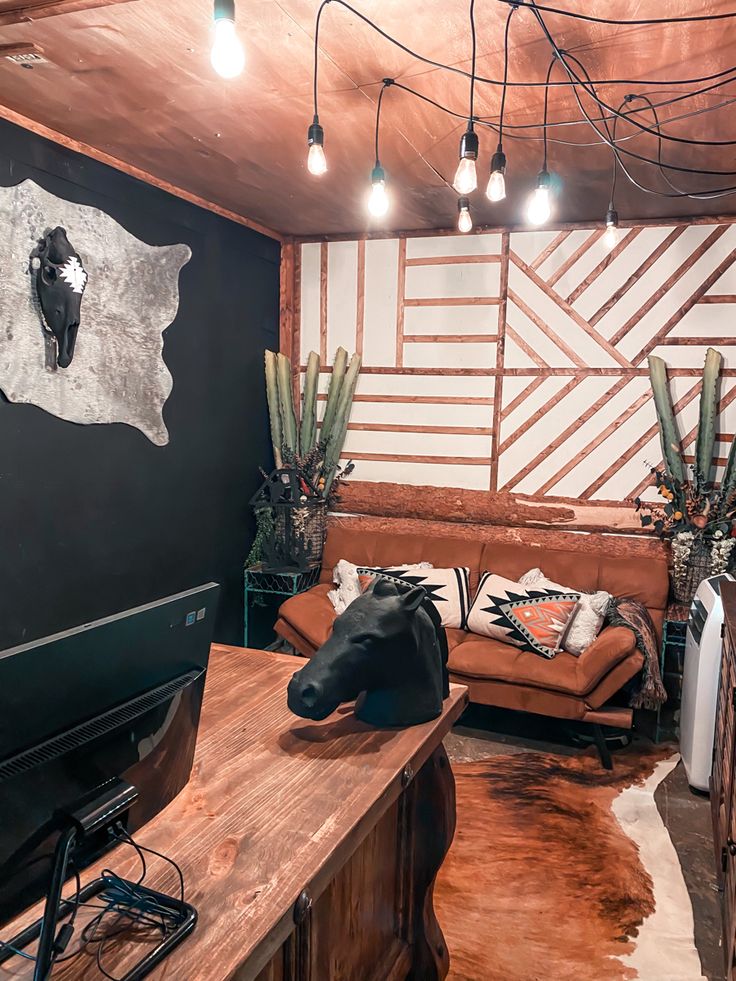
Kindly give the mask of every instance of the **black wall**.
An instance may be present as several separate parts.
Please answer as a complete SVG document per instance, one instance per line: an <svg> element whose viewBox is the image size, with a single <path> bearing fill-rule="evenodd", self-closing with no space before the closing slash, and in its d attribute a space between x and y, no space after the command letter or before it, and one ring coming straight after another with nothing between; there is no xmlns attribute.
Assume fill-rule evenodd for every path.
<svg viewBox="0 0 736 981"><path fill-rule="evenodd" d="M180 275L180 308L176 319L165 333L164 358L175 384L162 413L171 437L168 446L156 447L137 429L121 424L83 426L65 422L33 406L12 404L0 395L0 649L140 604L213 579L224 586L215 635L221 642L242 643L242 567L254 532L247 502L259 483L258 465L267 467L271 459L262 368L264 347L278 348L279 243L0 120L0 185L14 185L28 177L57 196L103 209L138 238L153 245L187 242L194 254Z"/></svg>

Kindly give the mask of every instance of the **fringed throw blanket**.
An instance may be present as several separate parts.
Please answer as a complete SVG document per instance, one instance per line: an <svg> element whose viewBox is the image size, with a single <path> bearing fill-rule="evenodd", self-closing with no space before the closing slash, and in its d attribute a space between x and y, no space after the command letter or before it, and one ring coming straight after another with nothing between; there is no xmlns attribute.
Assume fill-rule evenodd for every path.
<svg viewBox="0 0 736 981"><path fill-rule="evenodd" d="M629 703L632 708L642 708L655 710L667 701L667 695L662 682L659 663L659 646L654 626L649 613L644 605L632 599L613 597L609 606L606 619L610 625L627 627L635 634L639 650L644 654L645 660L638 687L632 692Z"/></svg>

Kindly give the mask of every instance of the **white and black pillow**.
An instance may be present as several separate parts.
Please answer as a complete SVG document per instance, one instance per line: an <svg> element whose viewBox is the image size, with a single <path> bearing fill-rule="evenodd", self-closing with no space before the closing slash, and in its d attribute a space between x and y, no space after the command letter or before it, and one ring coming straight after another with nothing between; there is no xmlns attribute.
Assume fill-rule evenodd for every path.
<svg viewBox="0 0 736 981"><path fill-rule="evenodd" d="M415 586L420 585L426 590L429 598L441 616L442 626L451 628L464 629L470 604L469 589L469 568L463 567L443 569L414 566L392 567L364 567L358 566L358 575L374 575Z"/></svg>
<svg viewBox="0 0 736 981"><path fill-rule="evenodd" d="M579 601L580 593L576 591L541 587L529 587L495 574L484 573L467 619L468 629L473 633L492 638L547 658L552 658L561 650L561 639Z"/></svg>

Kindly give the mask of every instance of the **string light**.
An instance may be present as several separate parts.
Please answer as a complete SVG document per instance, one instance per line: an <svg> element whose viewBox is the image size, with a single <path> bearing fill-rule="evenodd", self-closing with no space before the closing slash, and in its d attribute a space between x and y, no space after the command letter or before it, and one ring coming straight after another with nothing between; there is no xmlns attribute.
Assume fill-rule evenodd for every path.
<svg viewBox="0 0 736 981"><path fill-rule="evenodd" d="M470 204L468 196L462 196L458 198L458 220L457 224L458 230L462 233L467 233L471 231L473 227L473 222L470 210Z"/></svg>
<svg viewBox="0 0 736 981"><path fill-rule="evenodd" d="M479 142L478 137L474 130L474 96L476 61L476 52L477 48L474 11L475 0L470 0L469 14L472 45L469 108L467 128L460 141L459 160L453 183L455 189L459 195L466 196L477 188L477 181L476 162L479 152Z"/></svg>
<svg viewBox="0 0 736 981"><path fill-rule="evenodd" d="M308 155L307 166L310 173L316 176L324 174L327 170L327 164L324 149L324 131L322 127L319 123L319 118L315 113L313 121L308 130Z"/></svg>
<svg viewBox="0 0 736 981"><path fill-rule="evenodd" d="M390 202L386 187L386 177L384 169L380 162L379 148L380 122L382 105L384 94L387 88L395 82L392 78L385 78L377 100L375 131L375 164L371 173L371 188L368 200L368 212L375 217L383 217L388 211Z"/></svg>
<svg viewBox="0 0 736 981"><path fill-rule="evenodd" d="M384 85L393 84L450 115L467 120L460 143L458 164L452 186L464 200L478 187L476 165L479 155L479 140L475 128L482 125L498 133L497 151L492 156L486 195L494 203L506 197L505 176L507 164L502 137L544 141L544 160L527 203L527 218L534 224L542 224L550 218L553 209L552 190L558 186L547 166L548 131L553 127L589 125L597 138L592 144L549 137L550 142L579 146L608 145L612 150L615 162L629 182L644 192L662 197L706 200L736 193L736 182L709 189L690 191L677 187L667 172L708 177L736 177L736 170L684 166L662 160L662 141L702 147L736 146L736 139L707 140L669 134L666 129L681 119L712 112L736 101L731 99L678 115L671 115L660 122L656 109L715 90L736 81L736 66L691 78L665 79L632 79L614 78L594 82L582 61L558 45L543 19L542 11L584 21L618 25L679 23L736 18L736 13L636 20L590 17L528 0L500 0L508 5L504 42L504 69L502 82L476 74L476 27L474 17L474 0L469 0L472 58L471 71L437 61L416 52L384 30L345 0L321 0L318 8L314 41L314 117L308 132L308 170L316 175L325 173L324 134L317 112L318 31L322 12L331 1L349 11L384 38L423 63L470 79L470 99L468 116L393 80L384 80ZM552 59L545 80L509 80L509 32L511 17L521 4L530 10L552 50ZM544 122L504 126L505 97L510 86L529 88L544 86ZM654 103L647 95L627 94L617 110L597 94L596 85L663 86L713 82ZM376 122L376 161L371 173L371 188L368 204L371 215L383 216L389 207L385 173L378 155L378 127L382 90ZM581 119L547 120L550 87L568 87L576 101ZM499 121L474 115L475 82L502 87ZM655 166L670 191L649 187L630 174L622 155ZM621 238L613 192L605 216L605 232L601 241L611 249ZM656 159L623 146L642 131L657 137ZM458 229L472 231L469 203L464 206L458 201ZM215 11L229 10L230 29L234 34L234 0L215 0ZM616 139L616 124L621 120L631 123L636 131ZM561 63L565 77L560 81L550 81L554 63ZM591 115L583 104L581 94L591 98L600 113ZM649 110L654 118L653 127L640 122L638 114ZM542 136L522 136L517 131L542 128ZM633 100L642 100L644 107L623 109ZM448 181L425 158L424 162L449 186Z"/></svg>
<svg viewBox="0 0 736 981"><path fill-rule="evenodd" d="M321 4L316 17L313 58L313 119L307 133L307 143L308 147L307 168L310 173L315 176L321 176L328 170L324 148L324 130L320 124L318 112L318 91L319 37L320 22L322 11L329 0Z"/></svg>
<svg viewBox="0 0 736 981"><path fill-rule="evenodd" d="M371 189L368 200L368 209L371 215L375 217L382 217L387 213L389 206L389 200L386 188L385 171L378 163L373 169L371 175Z"/></svg>
<svg viewBox="0 0 736 981"><path fill-rule="evenodd" d="M603 238L605 245L609 248L613 248L617 243L619 238L618 215L616 210L609 206L607 212L605 221L606 229Z"/></svg>
<svg viewBox="0 0 736 981"><path fill-rule="evenodd" d="M530 223L536 225L540 225L548 221L551 214L550 187L550 175L544 168L538 175L536 187L530 196L527 208L527 218Z"/></svg>
<svg viewBox="0 0 736 981"><path fill-rule="evenodd" d="M549 219L551 212L550 176L547 167L547 133L548 111L549 81L556 60L554 56L550 61L547 73L544 95L543 134L543 164L537 178L536 186L529 198L527 206L527 218L530 223L536 225L544 224Z"/></svg>
<svg viewBox="0 0 736 981"><path fill-rule="evenodd" d="M503 128L506 96L508 84L509 50L509 32L511 19L517 7L512 6L507 17L504 34L504 61L503 84L500 109L498 131L498 145L491 161L491 170L486 192L488 199L492 202L498 202L506 198L505 182L506 158L503 148Z"/></svg>
<svg viewBox="0 0 736 981"><path fill-rule="evenodd" d="M245 54L235 28L235 0L215 0L214 7L214 40L211 52L211 63L216 72L225 79L233 79L242 73L245 63Z"/></svg>
<svg viewBox="0 0 736 981"><path fill-rule="evenodd" d="M502 200L506 197L505 182L506 157L502 149L502 145L499 143L497 151L493 154L491 165L491 172L486 193L489 200L493 202L497 202Z"/></svg>

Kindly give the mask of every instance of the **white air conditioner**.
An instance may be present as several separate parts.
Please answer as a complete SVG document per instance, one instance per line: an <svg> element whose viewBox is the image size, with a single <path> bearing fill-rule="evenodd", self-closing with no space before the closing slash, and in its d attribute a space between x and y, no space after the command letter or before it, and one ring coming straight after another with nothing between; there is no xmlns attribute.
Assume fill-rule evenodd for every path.
<svg viewBox="0 0 736 981"><path fill-rule="evenodd" d="M683 675L680 728L680 750L690 787L708 792L712 764L716 709L721 667L723 611L720 589L723 581L734 581L733 576L725 574L705 579L698 588L692 602L686 634Z"/></svg>

